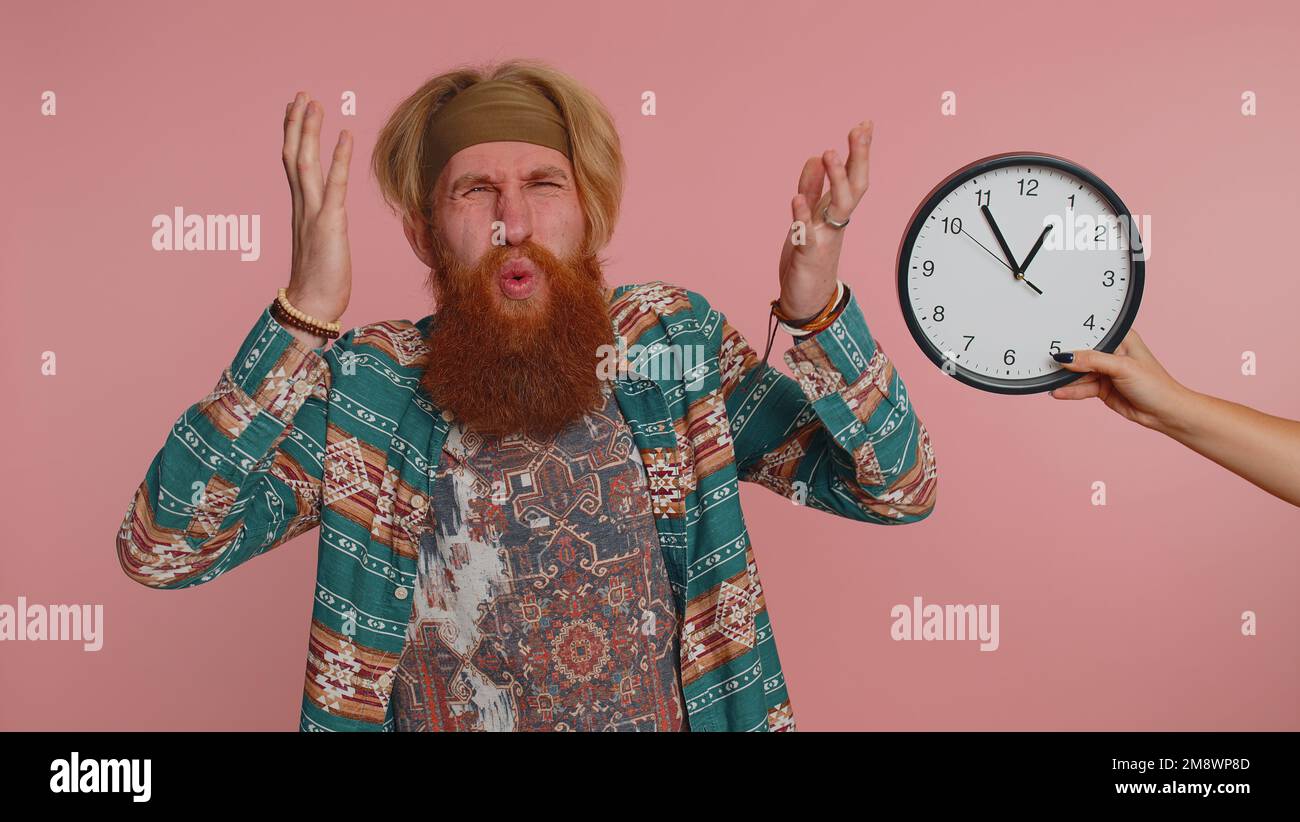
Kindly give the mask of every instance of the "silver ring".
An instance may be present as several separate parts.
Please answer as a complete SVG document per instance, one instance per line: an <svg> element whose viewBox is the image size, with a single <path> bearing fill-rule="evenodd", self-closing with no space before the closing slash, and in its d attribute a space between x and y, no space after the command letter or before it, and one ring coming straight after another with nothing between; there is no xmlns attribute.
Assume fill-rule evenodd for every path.
<svg viewBox="0 0 1300 822"><path fill-rule="evenodd" d="M845 227L849 224L851 218L847 218L842 222L838 222L832 219L829 215L829 205L825 207L824 206L822 216L824 221L829 225L837 229L841 229Z"/></svg>

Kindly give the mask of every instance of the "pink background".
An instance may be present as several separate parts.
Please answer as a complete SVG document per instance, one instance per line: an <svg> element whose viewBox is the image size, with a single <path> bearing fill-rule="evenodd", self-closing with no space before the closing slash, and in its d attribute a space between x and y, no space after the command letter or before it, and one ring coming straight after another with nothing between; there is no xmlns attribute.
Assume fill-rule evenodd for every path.
<svg viewBox="0 0 1300 822"><path fill-rule="evenodd" d="M209 584L178 592L149 591L122 575L112 541L132 493L175 418L210 389L261 309L287 279L289 201L279 154L284 103L301 88L326 102L325 157L344 125L357 136L349 210L356 285L344 326L426 315L421 270L366 170L385 113L426 77L462 62L521 56L544 58L588 84L614 112L630 168L624 215L612 247L611 282L665 279L706 293L760 349L791 197L804 158L844 142L856 120L876 119L871 191L855 214L840 273L859 292L872 331L896 364L933 439L941 475L936 512L920 525L873 528L798 507L754 485L742 493L800 729L1300 729L1300 512L1178 444L1121 419L1098 402L983 394L943 375L914 346L900 314L893 279L898 242L919 199L949 171L986 154L1021 149L1058 153L1092 168L1153 224L1145 295L1136 328L1172 374L1189 386L1290 418L1298 418L1296 237L1300 235L1300 24L1295 7L1234 2L1218 9L1157 4L1013 4L715 3L693 1L613 8L604 3L413 3L29 4L8 11L0 66L7 178L0 206L0 301L6 539L0 554L0 603L104 603L105 648L92 654L69 642L0 643L0 729L296 729L315 566L315 531ZM179 205L188 212L262 214L262 259L241 263L234 252L153 252L150 219ZM918 595L933 603L998 603L1002 648L982 654L973 642L892 642L889 609ZM942 91L958 93L957 117L939 116ZM57 92L58 116L40 117L40 94ZM1240 635L1242 611L1258 613L1259 636ZM344 90L358 94L357 117L337 113ZM1240 375L1242 351L1257 352L1259 375ZM1242 91L1258 94L1258 117L1241 116ZM640 116L640 94L657 93L658 116ZM1108 506L1090 504L1093 481L1108 483ZM58 376L40 375L44 350L57 352Z"/></svg>

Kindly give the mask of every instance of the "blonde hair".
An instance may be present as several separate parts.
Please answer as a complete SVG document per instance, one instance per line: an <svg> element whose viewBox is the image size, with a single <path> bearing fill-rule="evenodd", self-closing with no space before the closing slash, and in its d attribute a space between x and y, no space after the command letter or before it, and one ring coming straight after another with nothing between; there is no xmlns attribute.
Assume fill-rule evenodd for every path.
<svg viewBox="0 0 1300 822"><path fill-rule="evenodd" d="M583 249L594 256L609 243L616 224L623 190L625 166L620 143L611 115L599 99L569 76L541 62L529 59L514 59L494 65L464 65L431 78L397 105L379 134L371 157L371 171L376 176L385 203L411 225L434 224L431 197L436 180L422 166L427 126L433 113L464 89L484 80L508 81L532 87L550 99L557 107L568 128L578 195L587 222Z"/></svg>

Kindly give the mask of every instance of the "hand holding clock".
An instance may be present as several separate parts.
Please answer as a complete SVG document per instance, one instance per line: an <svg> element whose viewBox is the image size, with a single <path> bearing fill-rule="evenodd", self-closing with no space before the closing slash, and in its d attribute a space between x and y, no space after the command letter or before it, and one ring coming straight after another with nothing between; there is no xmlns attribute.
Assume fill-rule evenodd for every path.
<svg viewBox="0 0 1300 822"><path fill-rule="evenodd" d="M1136 330L1131 328L1112 355L1089 348L1054 355L1066 370L1086 373L1083 377L1050 392L1053 397L1060 399L1082 399L1098 396L1109 408L1129 420L1149 428L1166 432L1176 424L1191 392L1169 375L1142 341Z"/></svg>
<svg viewBox="0 0 1300 822"><path fill-rule="evenodd" d="M1112 355L1087 348L1064 353L1059 357L1064 368L1087 375L1051 392L1053 398L1078 400L1096 396L1119 415L1152 429L1162 432L1264 490L1296 506L1300 506L1300 421L1274 416L1243 405L1189 389L1178 382L1161 365L1132 327Z"/></svg>

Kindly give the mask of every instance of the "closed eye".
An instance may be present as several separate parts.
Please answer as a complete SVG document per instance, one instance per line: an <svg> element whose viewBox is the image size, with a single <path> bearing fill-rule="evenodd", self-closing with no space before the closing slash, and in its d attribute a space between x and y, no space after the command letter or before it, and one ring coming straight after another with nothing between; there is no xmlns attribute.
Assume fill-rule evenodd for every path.
<svg viewBox="0 0 1300 822"><path fill-rule="evenodd" d="M558 188L562 188L563 186L557 183L549 181L541 181L535 184L542 185L552 186ZM489 188L486 186L476 186L466 191L467 194L476 191Z"/></svg>

